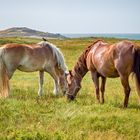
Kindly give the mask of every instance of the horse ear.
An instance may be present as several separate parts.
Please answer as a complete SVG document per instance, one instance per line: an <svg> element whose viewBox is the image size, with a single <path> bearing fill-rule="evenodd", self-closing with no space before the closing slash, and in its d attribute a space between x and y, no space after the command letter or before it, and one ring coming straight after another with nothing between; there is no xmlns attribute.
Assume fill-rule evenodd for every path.
<svg viewBox="0 0 140 140"><path fill-rule="evenodd" d="M73 71L69 70L69 73L72 77L72 72Z"/></svg>
<svg viewBox="0 0 140 140"><path fill-rule="evenodd" d="M67 70L65 73L66 78L69 74L69 72Z"/></svg>

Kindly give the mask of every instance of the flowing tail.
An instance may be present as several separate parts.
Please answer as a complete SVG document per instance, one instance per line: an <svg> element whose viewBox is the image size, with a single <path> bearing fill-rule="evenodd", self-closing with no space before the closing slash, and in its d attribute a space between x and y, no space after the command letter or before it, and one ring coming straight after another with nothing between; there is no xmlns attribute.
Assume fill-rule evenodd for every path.
<svg viewBox="0 0 140 140"><path fill-rule="evenodd" d="M139 103L140 101L140 48L135 48L134 51L135 49L134 54L134 58L133 67L133 71L135 75L136 85L137 91L139 98Z"/></svg>
<svg viewBox="0 0 140 140"><path fill-rule="evenodd" d="M1 55L0 56L0 98L6 98L9 94L9 80L6 68L4 63L3 62Z"/></svg>

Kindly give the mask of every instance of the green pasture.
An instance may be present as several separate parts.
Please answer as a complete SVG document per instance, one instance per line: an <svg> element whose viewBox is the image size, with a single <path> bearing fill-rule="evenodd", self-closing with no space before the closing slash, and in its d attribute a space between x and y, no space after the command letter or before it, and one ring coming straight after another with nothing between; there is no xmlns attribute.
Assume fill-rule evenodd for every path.
<svg viewBox="0 0 140 140"><path fill-rule="evenodd" d="M0 99L0 139L15 140L15 139L20 140L76 140L140 140L140 106L138 102L138 98L135 85L135 80L130 76L131 93L130 95L129 104L127 109L122 108L124 96L122 87L119 78L111 79L107 79L107 82L105 96L105 104L101 105L96 103L95 96L95 90L89 73L85 76L82 82L82 88L78 94L76 100L72 102L67 102L66 98L60 94L58 97L54 96L52 92L53 90L53 81L49 74L45 74L44 94L42 97L38 97L37 93L38 89L38 72L31 73L27 73L16 71L13 77L10 81L11 90L11 94L8 99ZM51 40L48 40L53 43L60 48L64 55L68 68L71 69L75 63L77 58L82 52L85 48L99 38L81 38L79 39ZM26 43L28 44L37 43L41 40L38 39L22 38L0 38L0 46L6 43ZM120 41L116 39L111 39L104 38L105 41L111 44ZM140 45L140 41L133 41L135 42Z"/></svg>

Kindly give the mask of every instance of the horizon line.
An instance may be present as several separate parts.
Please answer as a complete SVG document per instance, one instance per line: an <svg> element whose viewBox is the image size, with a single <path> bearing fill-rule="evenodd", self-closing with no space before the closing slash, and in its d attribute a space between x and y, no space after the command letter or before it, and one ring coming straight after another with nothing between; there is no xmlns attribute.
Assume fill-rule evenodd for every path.
<svg viewBox="0 0 140 140"><path fill-rule="evenodd" d="M140 34L140 33L134 32L128 32L124 33L118 32L105 32L107 33L103 32L95 32L97 33L91 32L79 32L81 33L77 32L78 33L74 32L56 32L46 31L39 29L25 26L10 26L12 27L8 27L6 28L0 29L0 31L6 30L12 28L27 28L38 31L51 33L58 34L78 34L76 35L80 34L78 35L83 34Z"/></svg>

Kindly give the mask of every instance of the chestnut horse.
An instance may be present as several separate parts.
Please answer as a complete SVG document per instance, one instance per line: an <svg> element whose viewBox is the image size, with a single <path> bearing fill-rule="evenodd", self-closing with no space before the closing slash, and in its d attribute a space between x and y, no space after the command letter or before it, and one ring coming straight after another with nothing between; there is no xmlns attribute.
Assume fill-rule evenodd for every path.
<svg viewBox="0 0 140 140"><path fill-rule="evenodd" d="M128 41L122 41L118 43L111 45L109 45L103 41L99 40L95 42L84 51L78 59L74 67L67 77L68 85L67 97L69 100L73 100L80 89L81 87L81 83L82 79L89 70L91 72L91 76L95 86L96 92L96 97L98 102L104 103L104 96L106 79L107 77L111 78L120 77L121 83L124 89L125 96L124 101L124 107L127 107L129 98L130 90L129 81L128 81L130 73L134 73L136 78L136 81L137 91L140 98L140 49L135 47L133 46L135 46L132 42ZM101 101L100 99L99 82L99 78L100 76L102 81L101 86Z"/></svg>
<svg viewBox="0 0 140 140"><path fill-rule="evenodd" d="M59 91L59 86L60 86L64 94L66 91L67 85L66 76L65 74L67 70L67 67L65 63L63 55L59 49L54 45L46 41L39 42L41 43L31 45L21 44L7 44L2 47L0 47L0 97L7 97L9 94L9 81L12 77L13 74L16 70L17 69L24 72L30 72L39 71L39 86L38 95L42 95L43 91L42 90L43 82L44 72L48 72L52 77L54 80L54 94L57 94Z"/></svg>

